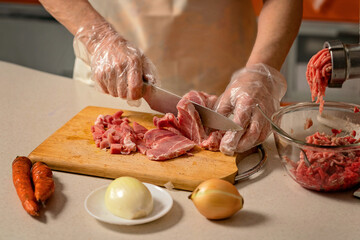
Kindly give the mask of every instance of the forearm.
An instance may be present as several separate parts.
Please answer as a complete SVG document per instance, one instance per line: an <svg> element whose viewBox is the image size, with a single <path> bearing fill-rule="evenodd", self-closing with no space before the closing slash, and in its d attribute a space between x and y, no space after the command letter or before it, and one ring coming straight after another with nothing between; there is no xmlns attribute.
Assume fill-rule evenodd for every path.
<svg viewBox="0 0 360 240"><path fill-rule="evenodd" d="M74 35L75 35L79 28L88 25L95 24L98 22L104 21L103 17L95 10L87 0L39 0L46 10L58 21L63 25Z"/></svg>
<svg viewBox="0 0 360 240"><path fill-rule="evenodd" d="M258 26L257 37L252 51L247 63L248 66L258 63L264 63L275 68L279 71L288 53L293 42L297 35L300 25L302 17L302 0L268 0L264 1L264 5L258 19Z"/></svg>

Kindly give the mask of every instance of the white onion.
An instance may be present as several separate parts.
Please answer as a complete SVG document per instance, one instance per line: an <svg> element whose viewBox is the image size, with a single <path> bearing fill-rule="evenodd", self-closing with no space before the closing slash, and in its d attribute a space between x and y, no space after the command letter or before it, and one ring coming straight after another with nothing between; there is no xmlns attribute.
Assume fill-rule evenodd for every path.
<svg viewBox="0 0 360 240"><path fill-rule="evenodd" d="M120 217L127 219L135 219L144 217L151 213L153 206L153 199L151 194L147 187L141 182L135 178L131 177L119 177L110 183L106 191L105 196L105 205L108 210L113 214Z"/></svg>

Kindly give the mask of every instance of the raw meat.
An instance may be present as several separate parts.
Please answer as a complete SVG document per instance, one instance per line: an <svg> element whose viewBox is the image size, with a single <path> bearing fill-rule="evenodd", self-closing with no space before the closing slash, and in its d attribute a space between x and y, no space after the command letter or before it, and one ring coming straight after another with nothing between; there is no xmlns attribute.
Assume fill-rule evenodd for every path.
<svg viewBox="0 0 360 240"><path fill-rule="evenodd" d="M162 118L154 117L153 122L156 127L160 129L166 129L180 135L182 135L182 133L180 131L180 126L178 121L174 114L170 113L166 113Z"/></svg>
<svg viewBox="0 0 360 240"><path fill-rule="evenodd" d="M307 157L311 164L309 168L305 163L303 154L300 155L300 161L294 162L290 160L293 167L292 171L296 179L303 187L319 191L331 191L344 190L354 186L360 182L360 150L354 149L350 151L323 151L305 150ZM345 137L336 137L342 130L333 129L333 135L327 135L323 133L316 132L316 133L307 137L305 142L325 146L336 146L353 144L360 142L360 139L355 139L353 134Z"/></svg>
<svg viewBox="0 0 360 240"><path fill-rule="evenodd" d="M332 67L331 60L331 56L329 50L326 48L320 51L311 58L307 66L306 77L311 91L312 101L317 97L316 103L320 103L319 111L321 113L323 109L325 92L327 86L331 76Z"/></svg>
<svg viewBox="0 0 360 240"><path fill-rule="evenodd" d="M213 151L219 151L220 142L224 133L217 131L214 133L207 129L203 126L199 115L190 101L192 101L206 107L211 108L213 107L217 99L216 96L207 94L202 92L191 91L182 97L184 98L177 104L178 114L177 119L173 114L169 113L161 118L154 118L154 125L160 128L166 129L175 133L183 135L193 141L198 145L205 149ZM209 135L205 132L208 130Z"/></svg>
<svg viewBox="0 0 360 240"><path fill-rule="evenodd" d="M212 151L219 151L220 145L221 140L225 132L221 131L213 130L209 129L205 129L202 125L201 120L200 122L199 131L198 137L199 135L201 136L200 145L203 148ZM184 98L211 109L213 108L217 100L217 96L214 95L210 95L206 93L197 91L191 91L185 95L184 94ZM206 133L207 131L209 134L208 136ZM195 139L189 138L193 141ZM178 118L183 117L182 115ZM179 109L179 104L178 106L178 111ZM201 130L204 129L204 132ZM184 119L183 122L185 122ZM195 119L196 121L196 116ZM180 123L180 118L179 121Z"/></svg>
<svg viewBox="0 0 360 240"><path fill-rule="evenodd" d="M211 151L218 151L220 147L220 143L223 136L223 134L219 131L214 131L210 133L210 134L206 139L202 141L200 146L203 148L207 149Z"/></svg>
<svg viewBox="0 0 360 240"><path fill-rule="evenodd" d="M95 125L91 127L93 137L97 147L101 149L109 149L110 154L130 154L138 151L143 154L148 156L152 160L165 160L177 157L186 153L193 148L196 144L182 135L171 123L175 124L177 128L178 126L177 120L174 116L168 115L166 119L169 121L153 120L160 126L167 126L171 130L159 129L155 129L149 130L136 122L133 122L133 127L130 126L128 118L120 118L123 112L121 111L111 115L99 115L95 122Z"/></svg>
<svg viewBox="0 0 360 240"><path fill-rule="evenodd" d="M97 147L101 149L105 149L110 148L110 153L114 153L129 154L137 151L137 144L141 139L141 135L143 138L145 128L139 124L135 123L137 132L129 125L129 119L121 117L123 113L122 111L118 111L113 115L99 115L95 121L95 125L91 128L93 136L95 142Z"/></svg>
<svg viewBox="0 0 360 240"><path fill-rule="evenodd" d="M152 129L147 132L144 137L144 140L148 149L146 152L147 157L153 160L165 160L177 157L184 154L188 151L192 149L196 144L190 140L183 136L164 129Z"/></svg>
<svg viewBox="0 0 360 240"><path fill-rule="evenodd" d="M311 126L312 128L313 122L311 118L306 118L306 121L304 125L304 130L309 129Z"/></svg>
<svg viewBox="0 0 360 240"><path fill-rule="evenodd" d="M194 141L195 143L200 144L202 141L206 136L206 134L199 115L195 108L191 102L185 98L181 99L183 100L180 100L177 106L178 112L178 121L180 126L180 130L183 135L188 138Z"/></svg>
<svg viewBox="0 0 360 240"><path fill-rule="evenodd" d="M184 95L184 99L185 98L200 105L207 107L211 109L213 108L217 100L217 96L215 95L211 95L204 92L195 91L191 91Z"/></svg>
<svg viewBox="0 0 360 240"><path fill-rule="evenodd" d="M149 130L144 136L144 141L146 145L146 146L150 148L153 144L153 143L158 141L162 139L162 138L169 137L174 135L176 134L172 132L164 129L151 129L153 130Z"/></svg>
<svg viewBox="0 0 360 240"><path fill-rule="evenodd" d="M148 130L148 129L141 125L136 122L133 122L133 128L135 133L138 134L145 134Z"/></svg>
<svg viewBox="0 0 360 240"><path fill-rule="evenodd" d="M156 129L149 130L134 121L132 128L129 124L129 119L121 117L123 113L121 110L113 115L99 115L91 129L96 146L102 149L110 149L110 153L117 154L130 154L138 151L153 160L164 160L177 157L186 153L197 145L205 149L213 151L219 151L220 143L225 132L219 131L214 131L204 128L199 115L191 101L207 107L212 108L217 100L216 96L211 95L201 92L191 91L182 98L177 105L178 113L177 117L171 113L166 113L162 118L154 117L153 122Z"/></svg>

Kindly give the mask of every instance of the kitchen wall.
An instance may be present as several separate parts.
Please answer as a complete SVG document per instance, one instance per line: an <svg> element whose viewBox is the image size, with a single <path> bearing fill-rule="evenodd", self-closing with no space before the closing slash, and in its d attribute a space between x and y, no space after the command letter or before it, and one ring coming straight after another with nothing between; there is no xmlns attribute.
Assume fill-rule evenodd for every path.
<svg viewBox="0 0 360 240"><path fill-rule="evenodd" d="M9 62L51 73L68 77L72 77L73 67L75 57L73 52L72 43L73 37L67 30L50 16L43 8L40 4L21 4L5 2L0 2L0 60Z"/></svg>

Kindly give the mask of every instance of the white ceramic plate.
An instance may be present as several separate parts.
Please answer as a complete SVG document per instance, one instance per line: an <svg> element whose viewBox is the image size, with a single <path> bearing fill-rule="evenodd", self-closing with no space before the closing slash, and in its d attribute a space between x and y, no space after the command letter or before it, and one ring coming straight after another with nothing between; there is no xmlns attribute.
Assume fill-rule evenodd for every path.
<svg viewBox="0 0 360 240"><path fill-rule="evenodd" d="M169 193L165 190L157 186L147 183L143 184L148 188L152 195L154 203L152 212L146 217L132 220L125 219L114 215L106 209L104 201L106 189L107 189L108 185L103 186L91 192L87 197L85 201L85 208L90 215L99 220L105 222L112 224L125 225L134 225L141 224L153 221L165 215L171 208L173 204L173 200Z"/></svg>

